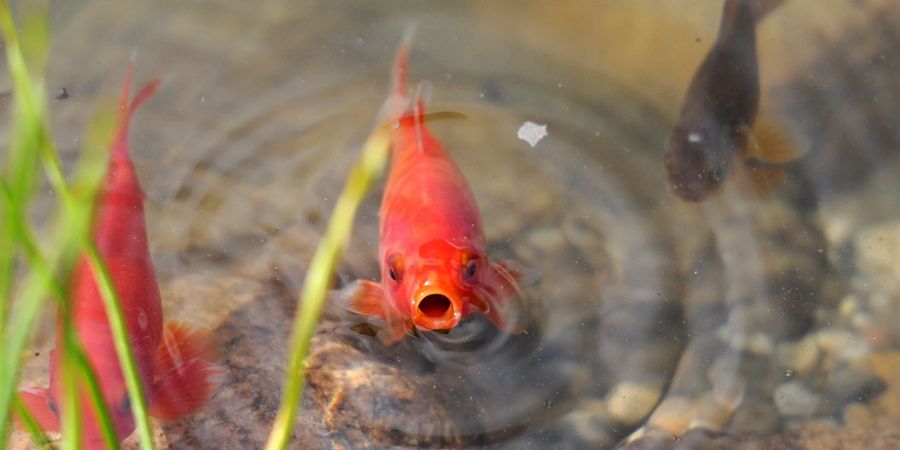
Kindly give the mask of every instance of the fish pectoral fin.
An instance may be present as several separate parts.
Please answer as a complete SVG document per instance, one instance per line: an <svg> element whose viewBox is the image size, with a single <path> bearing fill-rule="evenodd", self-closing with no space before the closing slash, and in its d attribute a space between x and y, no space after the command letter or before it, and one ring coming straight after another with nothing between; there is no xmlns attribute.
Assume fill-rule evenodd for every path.
<svg viewBox="0 0 900 450"><path fill-rule="evenodd" d="M388 300L385 294L383 286L379 283L367 280L357 280L342 288L333 292L330 297L328 308L333 312L336 308L362 317L362 322L375 331L375 335L385 346L389 346L401 340L412 331L414 325L411 320L405 319L388 307Z"/></svg>
<svg viewBox="0 0 900 450"><path fill-rule="evenodd" d="M484 300L482 305L476 305L498 329L511 334L520 334L524 331L528 314L528 305L523 295L522 288L535 284L540 279L540 273L511 260L503 260L492 265L489 283L492 292Z"/></svg>
<svg viewBox="0 0 900 450"><path fill-rule="evenodd" d="M331 301L344 310L363 316L387 319L387 315L384 307L387 301L384 291L383 286L379 283L367 280L357 280L334 292L331 297Z"/></svg>
<svg viewBox="0 0 900 450"><path fill-rule="evenodd" d="M499 272L505 272L508 276L516 282L517 288L527 287L536 284L540 279L541 275L540 271L526 266L513 260L503 260L495 263L495 270Z"/></svg>
<svg viewBox="0 0 900 450"><path fill-rule="evenodd" d="M60 426L58 416L50 406L50 400L47 389L35 388L25 388L18 392L19 397L27 410L45 432L59 432ZM17 414L16 419L20 421L23 419Z"/></svg>
<svg viewBox="0 0 900 450"><path fill-rule="evenodd" d="M389 347L405 338L405 337L411 333L414 327L412 321L406 320L394 320L392 321L385 321L378 329L376 335L379 340L384 346Z"/></svg>
<svg viewBox="0 0 900 450"><path fill-rule="evenodd" d="M168 420L185 416L199 409L212 395L216 383L216 379L224 374L224 370L214 362L218 359L217 347L209 333L193 330L183 325L175 323L167 323L163 333L163 340L157 351L154 367L154 379L150 389L150 414L159 419Z"/></svg>
<svg viewBox="0 0 900 450"><path fill-rule="evenodd" d="M747 158L770 164L786 164L802 158L809 150L810 146L807 140L797 136L785 127L771 121L763 119L757 121L753 128L748 133L748 141L745 152Z"/></svg>

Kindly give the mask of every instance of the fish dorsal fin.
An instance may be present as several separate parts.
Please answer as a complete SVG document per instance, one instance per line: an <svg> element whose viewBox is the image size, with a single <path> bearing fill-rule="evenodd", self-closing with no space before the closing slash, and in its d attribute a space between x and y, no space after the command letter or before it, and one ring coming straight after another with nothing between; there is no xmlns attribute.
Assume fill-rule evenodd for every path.
<svg viewBox="0 0 900 450"><path fill-rule="evenodd" d="M377 116L379 122L391 122L396 120L403 115L409 106L409 100L407 92L407 83L409 54L415 29L414 23L406 29L402 41L395 54L392 69L390 94L383 104Z"/></svg>
<svg viewBox="0 0 900 450"><path fill-rule="evenodd" d="M426 147L424 141L424 122L422 116L425 110L424 104L426 97L430 97L432 89L431 84L424 81L418 84L412 99L412 106L411 104L412 114L411 118L412 124L412 130L415 136L416 148L419 151L425 151Z"/></svg>

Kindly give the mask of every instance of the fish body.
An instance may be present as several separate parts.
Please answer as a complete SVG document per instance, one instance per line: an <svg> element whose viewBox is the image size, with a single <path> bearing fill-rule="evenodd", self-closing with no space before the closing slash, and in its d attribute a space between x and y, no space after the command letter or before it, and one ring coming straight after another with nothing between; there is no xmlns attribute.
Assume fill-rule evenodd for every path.
<svg viewBox="0 0 900 450"><path fill-rule="evenodd" d="M794 151L773 137L772 142L760 142L761 138L772 133L761 133L756 137L753 132L760 103L759 71L756 43L756 23L783 0L725 0L717 39L693 77L688 89L676 124L667 142L664 163L673 192L686 201L700 201L718 189L734 168L735 161L740 157L749 157L760 162L782 163L795 158ZM757 175L773 175L761 168Z"/></svg>
<svg viewBox="0 0 900 450"><path fill-rule="evenodd" d="M384 325L380 336L385 343L395 342L414 327L423 331L453 329L466 316L477 311L483 313L498 327L511 332L514 326L506 310L510 305L508 300L519 296L518 272L510 263L493 261L489 258L478 206L465 178L446 150L425 125L424 103L418 95L410 102L405 92L409 43L405 42L395 58L393 98L387 104L406 105L398 116L391 146L391 163L380 211L379 257L382 282L360 281L350 287L349 309L360 314L381 319Z"/></svg>
<svg viewBox="0 0 900 450"><path fill-rule="evenodd" d="M144 197L128 150L128 129L131 115L138 106L154 94L159 81L149 82L129 105L132 68L129 64L121 97L118 128L113 140L107 174L98 199L92 232L101 257L107 266L120 300L139 373L153 416L166 419L185 415L200 407L211 394L210 378L214 356L208 337L173 323L164 325L161 298L149 249L143 206ZM135 427L124 379L96 277L86 257L82 256L77 263L70 280L69 305L74 331L99 382L105 403L109 409L119 438L123 439L132 433ZM62 332L62 311L57 326L56 349L51 351L50 385L48 389L25 388L19 393L29 411L46 431L59 431L60 385L59 367L63 357ZM86 391L81 386L79 404L84 448L103 448L98 420L87 399Z"/></svg>

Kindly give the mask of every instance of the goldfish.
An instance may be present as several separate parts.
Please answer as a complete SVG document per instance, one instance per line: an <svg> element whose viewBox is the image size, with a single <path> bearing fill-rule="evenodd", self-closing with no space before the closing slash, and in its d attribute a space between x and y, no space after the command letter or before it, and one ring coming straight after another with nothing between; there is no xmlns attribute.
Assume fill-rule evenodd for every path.
<svg viewBox="0 0 900 450"><path fill-rule="evenodd" d="M733 170L738 159L757 192L764 193L783 177L782 165L800 157L802 153L779 127L771 123L755 124L760 102L760 89L756 42L756 24L784 0L725 0L716 41L695 73L684 98L677 122L667 141L663 159L671 190L685 201L698 202L717 191Z"/></svg>
<svg viewBox="0 0 900 450"><path fill-rule="evenodd" d="M92 235L121 300L127 329L151 415L160 419L171 419L184 416L198 409L212 394L212 377L218 369L214 365L215 353L210 336L173 322L164 324L160 292L149 250L143 202L144 198L129 152L128 141L129 122L135 110L155 93L159 84L157 79L146 84L128 104L134 63L129 63L119 103L119 118L111 146L109 163L93 218ZM68 287L70 312L73 329L99 382L103 399L111 414L117 436L122 440L133 432L135 425L123 375L96 277L86 257L82 255L76 263ZM60 427L60 368L62 359L62 311L57 322L56 348L50 354L50 388L25 388L18 393L30 413L46 431L57 432ZM82 446L89 449L103 448L98 419L88 400L86 388L79 384L79 412L82 422Z"/></svg>
<svg viewBox="0 0 900 450"><path fill-rule="evenodd" d="M400 110L387 113L395 122L390 151L390 166L380 210L379 255L381 282L358 280L344 289L341 294L348 310L379 321L383 325L377 335L384 344L393 344L415 329L423 331L451 330L470 314L481 313L500 329L512 333L519 332L516 316L521 300L520 283L524 268L510 261L494 261L488 256L480 213L472 192L463 175L447 151L426 126L426 113L420 89L410 101L406 93L406 78L410 40L406 39L396 53L393 69L393 96L384 104Z"/></svg>

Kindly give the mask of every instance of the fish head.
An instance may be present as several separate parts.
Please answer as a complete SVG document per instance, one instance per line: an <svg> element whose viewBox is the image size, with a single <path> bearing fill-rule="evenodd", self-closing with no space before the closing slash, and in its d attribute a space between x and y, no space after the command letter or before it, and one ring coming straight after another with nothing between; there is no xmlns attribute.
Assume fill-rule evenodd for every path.
<svg viewBox="0 0 900 450"><path fill-rule="evenodd" d="M478 294L487 262L486 257L473 246L464 246L454 245L443 239L435 239L420 246L417 252L404 253L398 252L388 252L385 257L384 276L395 305L410 318L417 328L423 330L448 330L454 328L479 301Z"/></svg>
<svg viewBox="0 0 900 450"><path fill-rule="evenodd" d="M695 202L702 200L709 194L718 190L730 171L732 161L737 153L735 142L718 127L712 126L678 126L672 132L667 142L663 159L670 187L676 195L687 201Z"/></svg>

